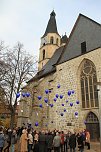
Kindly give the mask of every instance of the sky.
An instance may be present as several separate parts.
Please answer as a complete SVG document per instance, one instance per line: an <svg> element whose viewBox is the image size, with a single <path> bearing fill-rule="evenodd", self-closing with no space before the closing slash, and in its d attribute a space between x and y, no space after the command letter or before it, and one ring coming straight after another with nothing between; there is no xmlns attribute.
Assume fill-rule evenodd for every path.
<svg viewBox="0 0 101 152"><path fill-rule="evenodd" d="M56 14L56 18L58 31L61 36L65 34L65 31L68 37L74 25L79 14L80 13L94 20L99 23L101 23L101 0L0 0L0 42L1 40L5 42L5 45L12 47L16 45L18 41L19 42L23 43L25 50L31 54L31 55L36 56L38 57L39 53L40 43L41 37L44 33L49 19L50 17L50 13L54 10Z"/></svg>

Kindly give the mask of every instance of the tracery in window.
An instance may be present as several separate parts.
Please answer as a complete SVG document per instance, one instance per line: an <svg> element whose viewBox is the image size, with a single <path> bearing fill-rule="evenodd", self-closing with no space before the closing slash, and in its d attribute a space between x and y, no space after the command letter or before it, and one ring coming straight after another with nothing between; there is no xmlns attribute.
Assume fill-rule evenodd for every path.
<svg viewBox="0 0 101 152"><path fill-rule="evenodd" d="M83 62L80 78L81 84L81 88L82 104L82 108L98 107L98 95L96 82L97 82L96 70L94 65L91 61L87 60L85 60L84 64Z"/></svg>

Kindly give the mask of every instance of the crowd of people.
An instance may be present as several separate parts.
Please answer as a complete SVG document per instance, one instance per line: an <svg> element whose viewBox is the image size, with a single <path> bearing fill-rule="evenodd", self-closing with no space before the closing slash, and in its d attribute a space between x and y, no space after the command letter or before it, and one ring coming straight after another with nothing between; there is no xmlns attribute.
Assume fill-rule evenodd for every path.
<svg viewBox="0 0 101 152"><path fill-rule="evenodd" d="M45 130L39 131L39 132L30 127L28 128L23 127L19 128L16 128L12 130L10 128L6 129L5 129L2 127L0 127L0 152L38 152L76 152L76 150L77 148L79 152L84 152L84 148L86 145L89 151L90 147L90 134L87 130L83 130L78 132L76 132L73 130L72 130L65 132L57 130L56 129L52 131L48 130L49 131ZM16 147L15 149L16 145L18 145L17 150Z"/></svg>

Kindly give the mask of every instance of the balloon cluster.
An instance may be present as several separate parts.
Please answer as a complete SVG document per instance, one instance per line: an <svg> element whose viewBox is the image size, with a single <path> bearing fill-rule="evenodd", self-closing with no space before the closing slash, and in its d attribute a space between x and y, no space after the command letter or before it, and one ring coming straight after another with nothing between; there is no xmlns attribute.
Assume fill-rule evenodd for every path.
<svg viewBox="0 0 101 152"><path fill-rule="evenodd" d="M22 95L22 97L29 97L30 95L30 93L28 92L20 94L19 92L17 93L16 94L16 98L17 98L21 97L19 96Z"/></svg>

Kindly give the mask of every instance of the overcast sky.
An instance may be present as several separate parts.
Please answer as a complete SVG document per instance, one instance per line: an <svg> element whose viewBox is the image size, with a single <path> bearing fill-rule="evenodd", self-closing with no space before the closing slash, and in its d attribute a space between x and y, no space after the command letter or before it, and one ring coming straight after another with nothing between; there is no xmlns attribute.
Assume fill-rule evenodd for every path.
<svg viewBox="0 0 101 152"><path fill-rule="evenodd" d="M6 41L5 42L5 44L10 46L12 47L13 46L19 41L24 44L24 48L33 55L37 55L38 56L40 44L40 39L43 34L44 34L48 21L50 17L50 13L51 13L53 9L56 13L57 26L59 34L62 35L66 32L68 37L70 33L77 18L79 14L79 13L83 14L100 23L101 23L101 0L0 0L0 40Z"/></svg>

